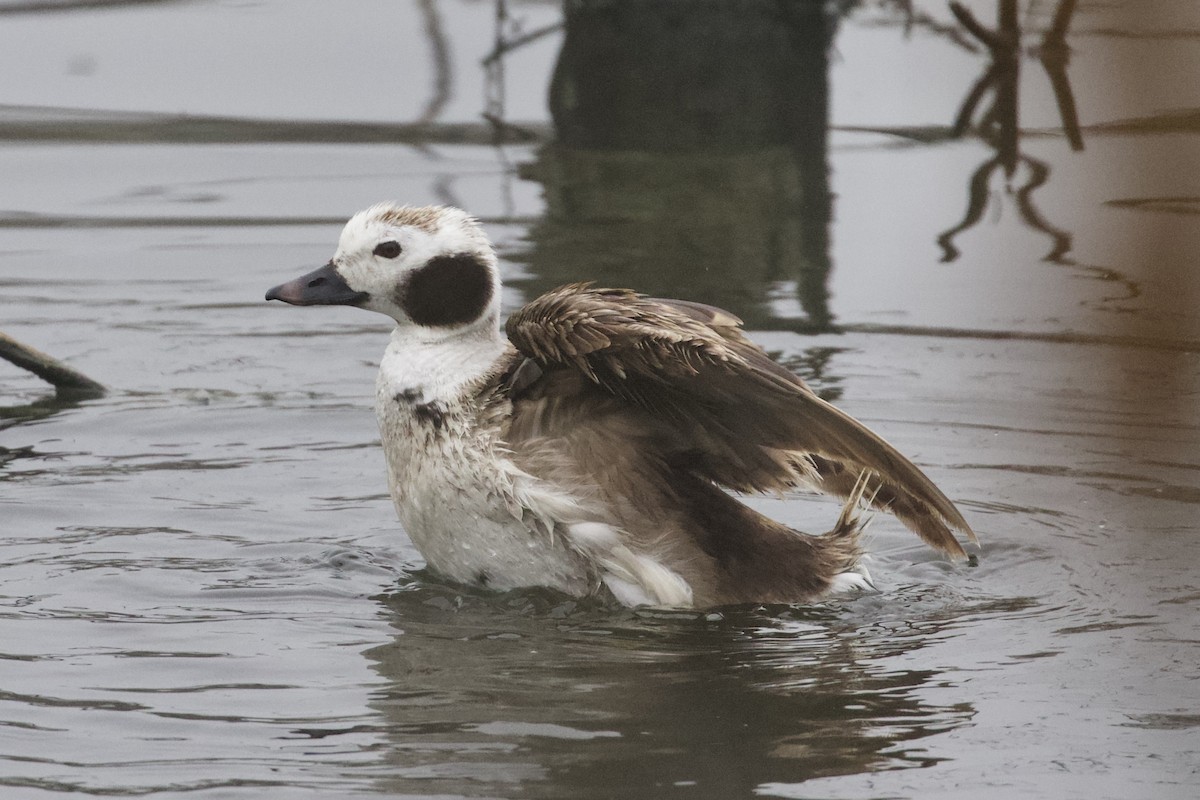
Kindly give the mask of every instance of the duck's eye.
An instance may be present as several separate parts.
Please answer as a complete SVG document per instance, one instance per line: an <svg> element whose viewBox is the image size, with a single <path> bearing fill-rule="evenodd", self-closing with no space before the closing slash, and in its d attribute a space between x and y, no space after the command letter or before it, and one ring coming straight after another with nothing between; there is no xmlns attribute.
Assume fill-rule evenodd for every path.
<svg viewBox="0 0 1200 800"><path fill-rule="evenodd" d="M374 255L390 259L394 259L400 255L402 249L399 243L393 240L389 240L381 243L376 246L374 250Z"/></svg>

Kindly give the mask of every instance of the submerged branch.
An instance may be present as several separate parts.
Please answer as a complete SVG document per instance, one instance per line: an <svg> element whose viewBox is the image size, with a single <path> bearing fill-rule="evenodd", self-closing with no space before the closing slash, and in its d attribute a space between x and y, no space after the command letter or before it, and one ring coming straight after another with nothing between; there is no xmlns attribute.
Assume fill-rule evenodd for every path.
<svg viewBox="0 0 1200 800"><path fill-rule="evenodd" d="M93 396L99 396L105 393L105 387L49 355L19 342L0 331L0 357L36 375L54 386L58 391Z"/></svg>

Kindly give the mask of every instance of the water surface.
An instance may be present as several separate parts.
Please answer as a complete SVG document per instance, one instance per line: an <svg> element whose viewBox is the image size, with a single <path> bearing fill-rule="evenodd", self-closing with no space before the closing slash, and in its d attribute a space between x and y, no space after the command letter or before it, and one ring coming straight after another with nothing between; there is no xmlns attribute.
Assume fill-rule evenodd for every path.
<svg viewBox="0 0 1200 800"><path fill-rule="evenodd" d="M992 93L970 115L995 124L956 137L953 123L992 59L939 2L796 4L796 18L765 24L753 3L738 11L741 29L647 5L621 36L613 18L565 19L558 4L508 3L501 38L534 40L483 66L496 44L496 6L482 2L324 4L208 2L0 4L0 71L25 78L0 85L0 324L7 334L61 357L112 388L104 398L74 402L0 363L0 778L6 796L624 798L1193 797L1200 788L1200 578L1195 545L1200 487L1200 290L1196 280L1200 13L1180 2L1021 3L1015 152ZM878 593L818 605L680 612L617 610L540 592L498 596L462 591L428 576L391 510L371 407L374 372L388 332L383 320L357 310L265 306L263 289L327 261L346 216L384 198L460 204L483 218L502 255L508 308L561 281L592 279L725 305L746 319L756 341L916 460L960 505L984 541L977 568L947 563L882 515L869 529ZM804 530L826 529L838 504L801 495L752 503ZM723 73L708 96L679 74L681 35L700 36ZM1068 11L1066 67L1042 60L1058 11ZM660 67L681 106L633 79ZM967 4L990 29L1004 3ZM638 35L659 43L657 62L642 59Z"/></svg>

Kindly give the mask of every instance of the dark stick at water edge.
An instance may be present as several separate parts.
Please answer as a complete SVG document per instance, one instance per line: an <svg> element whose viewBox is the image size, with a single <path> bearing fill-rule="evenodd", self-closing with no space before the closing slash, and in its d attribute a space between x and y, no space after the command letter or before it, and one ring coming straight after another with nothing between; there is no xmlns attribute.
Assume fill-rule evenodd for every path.
<svg viewBox="0 0 1200 800"><path fill-rule="evenodd" d="M36 375L51 384L61 393L67 392L78 395L99 396L105 394L106 390L104 386L49 355L27 345L23 344L0 331L0 357Z"/></svg>

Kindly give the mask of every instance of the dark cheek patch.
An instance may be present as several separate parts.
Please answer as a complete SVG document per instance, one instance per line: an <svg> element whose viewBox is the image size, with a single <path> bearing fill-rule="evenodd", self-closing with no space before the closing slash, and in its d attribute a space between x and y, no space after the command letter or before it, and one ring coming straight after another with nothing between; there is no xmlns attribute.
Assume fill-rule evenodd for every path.
<svg viewBox="0 0 1200 800"><path fill-rule="evenodd" d="M488 266L472 254L458 254L435 258L411 273L405 283L397 289L396 302L416 324L432 327L447 327L473 322L485 312L492 300L493 284Z"/></svg>

